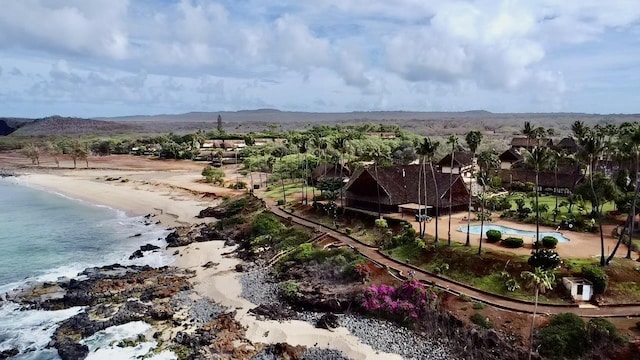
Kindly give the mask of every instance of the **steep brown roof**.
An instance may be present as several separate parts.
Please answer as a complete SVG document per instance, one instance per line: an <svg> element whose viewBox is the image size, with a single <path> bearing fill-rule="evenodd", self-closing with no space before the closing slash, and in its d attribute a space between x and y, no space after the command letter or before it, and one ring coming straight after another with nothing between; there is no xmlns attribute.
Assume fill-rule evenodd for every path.
<svg viewBox="0 0 640 360"><path fill-rule="evenodd" d="M501 170L499 174L503 184L505 185L511 182L535 183L535 171L526 169L512 169L510 170ZM567 173L562 173L558 172L557 181L558 188L564 188L572 190L574 189L576 185L583 181L584 175L579 172ZM539 172L539 185L544 188L554 188L556 184L556 177L554 172L550 171Z"/></svg>
<svg viewBox="0 0 640 360"><path fill-rule="evenodd" d="M315 181L321 178L326 177L330 178L349 177L350 173L349 169L343 166L336 164L323 163L318 165L311 173L311 178ZM341 166L342 168L342 174L341 171Z"/></svg>
<svg viewBox="0 0 640 360"><path fill-rule="evenodd" d="M418 183L422 177L420 173L421 165L399 165L388 167L377 167L377 173L374 167L361 168L354 173L345 188L346 196L355 199L375 193L375 184L379 184L381 189L381 197L385 197L385 204L397 205L408 203L418 203ZM449 184L449 174L444 174L436 171L435 176L438 187L438 193L436 193L432 175L430 168L426 165L427 195L428 205L436 206L436 195L440 198L439 203L440 207L448 206L448 189L455 188L452 200L453 206L466 204L468 200L468 191L460 176L454 176ZM424 198L423 188L419 197Z"/></svg>
<svg viewBox="0 0 640 360"><path fill-rule="evenodd" d="M499 159L502 161L518 162L523 160L523 157L521 153L517 150L513 148L509 148L501 154L499 155Z"/></svg>
<svg viewBox="0 0 640 360"><path fill-rule="evenodd" d="M549 147L553 145L553 141L552 140L548 138L536 139L531 139L527 142L527 137L514 137L511 142L511 146L514 147L524 147L524 148L536 146L536 145Z"/></svg>
<svg viewBox="0 0 640 360"><path fill-rule="evenodd" d="M454 154L454 167L464 167L473 164L473 153L466 151L455 151ZM437 165L442 166L451 166L451 154L449 153L438 162Z"/></svg>
<svg viewBox="0 0 640 360"><path fill-rule="evenodd" d="M577 152L578 148L578 146L575 140L571 137L565 137L555 146L559 149L561 149L566 150L572 153L573 153Z"/></svg>

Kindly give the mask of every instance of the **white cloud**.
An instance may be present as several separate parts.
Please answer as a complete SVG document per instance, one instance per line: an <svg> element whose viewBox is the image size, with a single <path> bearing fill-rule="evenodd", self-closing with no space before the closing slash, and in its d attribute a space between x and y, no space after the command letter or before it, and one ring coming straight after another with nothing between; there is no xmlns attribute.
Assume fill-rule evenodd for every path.
<svg viewBox="0 0 640 360"><path fill-rule="evenodd" d="M0 17L0 61L13 92L40 99L94 102L97 109L103 99L142 106L172 99L182 105L216 106L238 109L259 105L333 111L373 108L395 109L442 110L467 108L581 111L575 90L617 86L606 79L616 67L616 80L640 68L637 58L631 56L622 64L612 60L615 54L640 45L637 36L640 9L635 0L561 2L557 1L467 0L437 1L415 0L319 0L314 2L255 0L179 0L164 2L144 2L121 0L25 0L4 2ZM593 56L606 46L608 56ZM628 110L640 111L629 100ZM579 59L573 67L567 59Z"/></svg>

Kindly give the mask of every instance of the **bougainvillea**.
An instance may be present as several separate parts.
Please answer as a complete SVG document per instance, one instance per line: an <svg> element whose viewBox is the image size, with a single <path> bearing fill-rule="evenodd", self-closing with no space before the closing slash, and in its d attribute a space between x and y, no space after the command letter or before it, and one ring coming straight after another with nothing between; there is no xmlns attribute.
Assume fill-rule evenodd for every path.
<svg viewBox="0 0 640 360"><path fill-rule="evenodd" d="M435 292L423 284L416 280L411 280L405 282L397 288L387 285L370 286L365 292L362 305L365 310L383 315L394 317L399 317L404 320L421 318L430 309L434 307L437 296Z"/></svg>

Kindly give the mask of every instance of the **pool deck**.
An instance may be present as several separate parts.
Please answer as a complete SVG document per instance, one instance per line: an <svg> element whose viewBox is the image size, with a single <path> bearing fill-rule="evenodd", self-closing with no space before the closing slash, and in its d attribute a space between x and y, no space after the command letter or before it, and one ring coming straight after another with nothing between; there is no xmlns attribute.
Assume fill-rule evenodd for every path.
<svg viewBox="0 0 640 360"><path fill-rule="evenodd" d="M567 243L558 243L556 250L561 257L566 258L587 258L591 257L600 258L600 237L599 233L583 233L559 230L558 232L571 240ZM459 231L458 228L467 224L466 218L467 213L460 213L452 214L451 227L451 239L456 242L465 244L466 240L466 232ZM524 248L515 249L511 249L495 244L486 243L483 239L483 249L492 250L505 251L523 255L529 255L532 249L533 237L523 237L525 244ZM535 224L528 224L515 222L502 219L498 219L484 224L499 225L516 229L536 232L536 228ZM606 255L608 255L615 246L617 239L612 237L611 233L614 227L613 225L603 225ZM440 241L447 241L448 221L448 214L439 216L439 233ZM426 233L432 236L435 234L435 219L427 223ZM615 257L622 257L626 256L627 249L625 245L620 245ZM471 234L470 238L472 246L478 246L479 240L479 234ZM540 232L556 232L555 228L540 226ZM418 230L418 223L407 216L403 216L405 220L409 220L415 229ZM471 221L471 225L480 225L480 221ZM636 259L639 254L633 253L632 258Z"/></svg>

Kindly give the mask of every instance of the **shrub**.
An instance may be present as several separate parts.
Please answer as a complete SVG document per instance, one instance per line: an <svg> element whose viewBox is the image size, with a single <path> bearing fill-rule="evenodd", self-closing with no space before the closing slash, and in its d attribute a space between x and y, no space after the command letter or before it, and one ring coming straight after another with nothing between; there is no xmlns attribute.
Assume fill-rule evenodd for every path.
<svg viewBox="0 0 640 360"><path fill-rule="evenodd" d="M539 267L545 270L549 270L554 269L560 266L561 260L557 252L547 249L541 249L532 254L528 260L528 264L534 268Z"/></svg>
<svg viewBox="0 0 640 360"><path fill-rule="evenodd" d="M588 265L582 267L582 276L593 283L594 294L603 294L606 290L608 283L608 278L606 274L603 269L597 266L593 265Z"/></svg>
<svg viewBox="0 0 640 360"><path fill-rule="evenodd" d="M224 181L224 177L225 175L223 171L219 169L217 169L211 166L206 166L203 170L201 174L204 177L206 182L211 183L217 183L222 184Z"/></svg>
<svg viewBox="0 0 640 360"><path fill-rule="evenodd" d="M554 249L556 246L558 242L558 241L555 237L549 236L545 236L542 240L542 244L545 248L550 249Z"/></svg>
<svg viewBox="0 0 640 360"><path fill-rule="evenodd" d="M276 216L270 213L261 213L255 219L252 226L251 233L253 236L268 235L272 235L284 228L284 227Z"/></svg>
<svg viewBox="0 0 640 360"><path fill-rule="evenodd" d="M503 238L502 242L506 247L511 248L519 248L523 246L524 242L523 238L509 237L504 239Z"/></svg>
<svg viewBox="0 0 640 360"><path fill-rule="evenodd" d="M347 235L351 235L353 231L350 227L346 227L344 230L344 231Z"/></svg>
<svg viewBox="0 0 640 360"><path fill-rule="evenodd" d="M375 222L375 226L378 228L383 229L388 228L388 224L386 220L387 219L376 219Z"/></svg>
<svg viewBox="0 0 640 360"><path fill-rule="evenodd" d="M582 319L573 313L561 313L550 318L548 325L541 330L539 351L541 355L555 359L570 358L576 358L583 354L587 347L585 325Z"/></svg>
<svg viewBox="0 0 640 360"><path fill-rule="evenodd" d="M397 288L387 285L372 286L367 289L364 295L364 299L362 305L366 311L377 312L382 315L395 317L402 320L413 319L417 319L427 314L427 312L435 306L435 301L437 297L436 293L421 283L415 280L411 280L405 282Z"/></svg>
<svg viewBox="0 0 640 360"><path fill-rule="evenodd" d="M496 230L488 230L486 233L486 241L490 243L494 243L500 241L502 236L502 234L500 231Z"/></svg>
<svg viewBox="0 0 640 360"><path fill-rule="evenodd" d="M293 280L289 280L279 284L279 289L280 295L287 299L296 299L300 297L299 287L299 283Z"/></svg>
<svg viewBox="0 0 640 360"><path fill-rule="evenodd" d="M486 329L491 329L493 326L492 322L486 317L478 313L474 313L470 318L471 322Z"/></svg>
<svg viewBox="0 0 640 360"><path fill-rule="evenodd" d="M242 181L239 181L229 186L233 189L239 190L240 189L246 189L247 185L247 183Z"/></svg>
<svg viewBox="0 0 640 360"><path fill-rule="evenodd" d="M481 303L474 303L472 307L475 310L480 310L484 309L484 305Z"/></svg>
<svg viewBox="0 0 640 360"><path fill-rule="evenodd" d="M448 271L449 269L449 264L447 263L442 263L434 267L434 272L437 274L442 274Z"/></svg>
<svg viewBox="0 0 640 360"><path fill-rule="evenodd" d="M597 344L597 343L616 342L621 342L623 338L616 328L614 324L607 320L602 318L592 318L587 324L587 332L592 343Z"/></svg>
<svg viewBox="0 0 640 360"><path fill-rule="evenodd" d="M471 300L471 299L467 294L461 293L460 293L458 297L459 300L463 302L470 302Z"/></svg>
<svg viewBox="0 0 640 360"><path fill-rule="evenodd" d="M299 244L295 251L291 255L291 259L300 262L307 262L314 258L314 246L310 243ZM346 259L345 262L346 264Z"/></svg>
<svg viewBox="0 0 640 360"><path fill-rule="evenodd" d="M284 205L285 204L283 199L278 199L277 201L277 205L280 206Z"/></svg>

